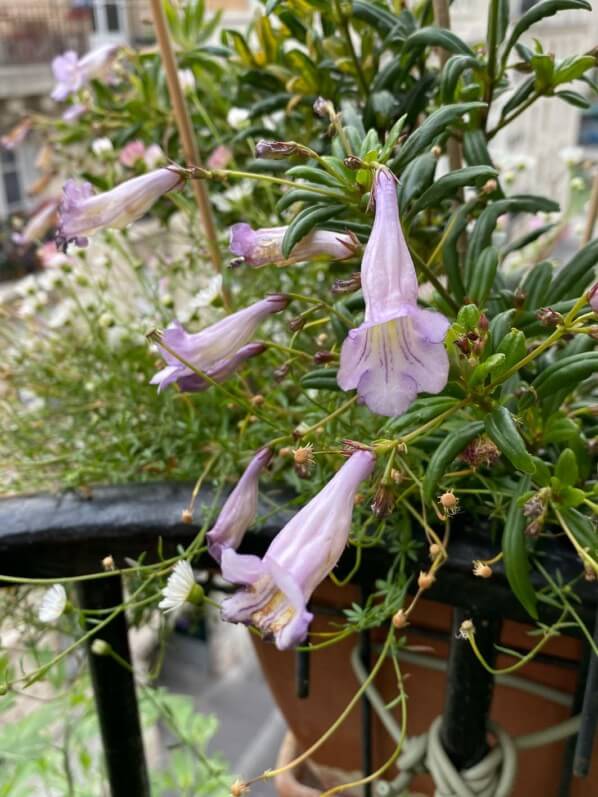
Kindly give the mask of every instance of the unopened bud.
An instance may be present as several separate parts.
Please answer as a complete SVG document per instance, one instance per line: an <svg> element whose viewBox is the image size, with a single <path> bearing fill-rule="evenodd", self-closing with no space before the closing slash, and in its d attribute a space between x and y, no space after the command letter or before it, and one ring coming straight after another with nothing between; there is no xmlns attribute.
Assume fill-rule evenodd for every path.
<svg viewBox="0 0 598 797"><path fill-rule="evenodd" d="M493 574L492 568L486 563L476 559L473 563L473 574L478 577L485 578L490 578Z"/></svg>
<svg viewBox="0 0 598 797"><path fill-rule="evenodd" d="M466 336L461 336L455 340L455 345L463 354L468 355L471 353L471 344L469 340L468 340Z"/></svg>
<svg viewBox="0 0 598 797"><path fill-rule="evenodd" d="M337 294L343 294L355 292L361 288L361 274L357 272L352 274L349 278L339 279L334 282L331 288L332 293Z"/></svg>
<svg viewBox="0 0 598 797"><path fill-rule="evenodd" d="M436 559L441 553L442 549L440 545L436 543L432 543L429 547L429 555L432 560Z"/></svg>
<svg viewBox="0 0 598 797"><path fill-rule="evenodd" d="M315 100L313 106L313 110L316 115L322 118L329 117L334 115L334 107L332 103L324 98L320 96Z"/></svg>
<svg viewBox="0 0 598 797"><path fill-rule="evenodd" d="M231 797L241 797L249 791L249 785L238 779L233 782L231 786Z"/></svg>
<svg viewBox="0 0 598 797"><path fill-rule="evenodd" d="M563 316L558 312L551 308L545 307L540 309L536 313L536 317L543 326L556 326L563 322Z"/></svg>
<svg viewBox="0 0 598 797"><path fill-rule="evenodd" d="M427 590L432 586L436 579L433 573L429 572L420 571L418 579L418 585L419 589L423 590Z"/></svg>
<svg viewBox="0 0 598 797"><path fill-rule="evenodd" d="M488 330L489 326L489 321L487 317L484 313L481 313L480 317L478 321L478 328L481 332L485 332Z"/></svg>
<svg viewBox="0 0 598 797"><path fill-rule="evenodd" d="M461 625L457 634L458 638L466 640L472 637L475 633L475 626L471 620L464 620Z"/></svg>
<svg viewBox="0 0 598 797"><path fill-rule="evenodd" d="M299 447L293 451L293 457L296 464L314 463L313 448L313 444L309 444L305 446Z"/></svg>
<svg viewBox="0 0 598 797"><path fill-rule="evenodd" d="M305 318L300 316L289 320L288 325L290 331L295 332L300 331L304 327L306 322Z"/></svg>
<svg viewBox="0 0 598 797"><path fill-rule="evenodd" d="M438 500L447 515L450 516L456 514L459 510L459 500L454 494L451 490L449 490L441 495Z"/></svg>
<svg viewBox="0 0 598 797"><path fill-rule="evenodd" d="M256 156L259 158L275 160L279 159L283 159L293 155L299 155L307 158L309 154L305 147L295 142L273 141L259 140L256 146Z"/></svg>
<svg viewBox="0 0 598 797"><path fill-rule="evenodd" d="M346 167L351 170L356 171L363 168L367 166L360 158L354 155L350 155L345 158L343 162Z"/></svg>
<svg viewBox="0 0 598 797"><path fill-rule="evenodd" d="M94 655L103 656L110 655L112 649L110 645L105 640L98 638L93 640L91 647L91 651Z"/></svg>
<svg viewBox="0 0 598 797"><path fill-rule="evenodd" d="M102 566L105 571L111 571L115 570L115 563L113 557L110 555L104 557L101 562Z"/></svg>
<svg viewBox="0 0 598 797"><path fill-rule="evenodd" d="M498 184L496 179L491 178L484 184L481 190L481 193L488 194L492 193L497 190Z"/></svg>
<svg viewBox="0 0 598 797"><path fill-rule="evenodd" d="M400 484L403 481L404 477L402 473L397 469L396 468L392 468L390 472L390 477L392 481L396 484Z"/></svg>
<svg viewBox="0 0 598 797"><path fill-rule="evenodd" d="M327 333L323 332L316 337L316 342L318 346L323 346L326 342L328 340L328 336Z"/></svg>
<svg viewBox="0 0 598 797"><path fill-rule="evenodd" d="M263 404L265 400L263 395L261 394L256 394L250 399L250 403L254 406L259 406Z"/></svg>
<svg viewBox="0 0 598 797"><path fill-rule="evenodd" d="M596 581L598 577L596 572L594 568L587 564L584 569L584 580L588 582L592 582Z"/></svg>
<svg viewBox="0 0 598 797"><path fill-rule="evenodd" d="M292 449L288 447L284 447L279 450L279 456L283 457L287 457L288 456L292 453Z"/></svg>
<svg viewBox="0 0 598 797"><path fill-rule="evenodd" d="M376 517L381 518L388 516L391 512L395 503L395 496L393 491L390 486L381 483L376 492L371 507L373 513Z"/></svg>
<svg viewBox="0 0 598 797"><path fill-rule="evenodd" d="M289 365L283 364L274 370L273 374L274 380L278 383L282 382L287 375L289 371Z"/></svg>
<svg viewBox="0 0 598 797"><path fill-rule="evenodd" d="M184 509L181 513L181 520L184 524L188 525L192 523L193 519L193 515L191 511L188 509Z"/></svg>
<svg viewBox="0 0 598 797"><path fill-rule="evenodd" d="M335 359L336 359L336 355L329 351L320 351L315 353L313 359L315 364L324 364L330 362Z"/></svg>
<svg viewBox="0 0 598 797"><path fill-rule="evenodd" d="M363 494L359 493L356 493L353 500L353 503L355 506L360 505L364 502L365 498Z"/></svg>
<svg viewBox="0 0 598 797"><path fill-rule="evenodd" d="M392 617L392 623L395 629L400 630L404 628L408 625L408 620L406 615L403 609L399 609Z"/></svg>
<svg viewBox="0 0 598 797"><path fill-rule="evenodd" d="M532 538L537 538L542 531L543 527L543 521L539 519L531 522L525 528L525 534Z"/></svg>
<svg viewBox="0 0 598 797"><path fill-rule="evenodd" d="M442 148L438 145L434 145L431 149L430 151L434 158L438 159L441 157L442 153Z"/></svg>

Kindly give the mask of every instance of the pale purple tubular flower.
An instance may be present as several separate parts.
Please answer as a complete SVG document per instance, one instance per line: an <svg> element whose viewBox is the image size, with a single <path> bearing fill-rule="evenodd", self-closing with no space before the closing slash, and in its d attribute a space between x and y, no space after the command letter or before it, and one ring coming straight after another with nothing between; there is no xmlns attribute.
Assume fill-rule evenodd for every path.
<svg viewBox="0 0 598 797"><path fill-rule="evenodd" d="M13 242L20 246L41 241L48 232L55 226L57 219L58 200L50 200L42 205L30 218L22 231L14 233L12 237Z"/></svg>
<svg viewBox="0 0 598 797"><path fill-rule="evenodd" d="M160 346L160 352L166 362L166 367L153 376L150 384L157 384L159 391L176 382L184 389L205 389L204 381L191 369L174 356L176 354L198 370L206 374L216 381L223 381L236 370L244 360L261 352L265 346L259 343L247 345L260 323L267 317L284 309L288 303L288 298L281 294L273 294L241 310L194 334L187 333L180 323L175 322L162 334L162 341L174 354Z"/></svg>
<svg viewBox="0 0 598 797"><path fill-rule="evenodd" d="M66 122L72 122L76 121L84 114L88 111L87 106L81 103L74 103L69 105L66 109L62 114L62 120Z"/></svg>
<svg viewBox="0 0 598 797"><path fill-rule="evenodd" d="M51 96L55 101L63 101L71 94L76 92L93 79L101 77L106 73L121 45L107 44L91 51L80 59L75 51L68 51L54 58L52 62L52 68L56 84Z"/></svg>
<svg viewBox="0 0 598 797"><path fill-rule="evenodd" d="M231 376L249 359L262 353L266 348L265 344L258 342L253 342L244 346L237 352L228 358L222 359L206 370L204 372L209 379L218 383L224 382ZM201 392L206 390L211 386L211 382L192 372L188 375L178 376L176 382L182 392ZM162 350L163 357L171 359L174 364L175 374L179 369L180 363L166 351ZM159 386L160 392L170 382L166 376L167 384L161 379ZM168 369L163 369L162 373Z"/></svg>
<svg viewBox="0 0 598 797"><path fill-rule="evenodd" d="M74 180L68 180L63 189L63 199L59 209L60 221L56 239L58 247L65 249L69 242L74 241L79 246L85 246L87 242L86 236L101 228L122 228L143 216L152 205L164 194L182 184L184 178L174 169L162 168L128 180L108 192L95 194L90 184L86 182L80 183Z"/></svg>
<svg viewBox="0 0 598 797"><path fill-rule="evenodd" d="M283 266L317 257L326 257L336 260L343 260L354 255L360 244L352 233L340 233L324 230L313 231L303 238L293 249L289 258L285 259L282 254L282 244L287 227L252 229L250 225L245 223L237 223L230 228L230 249L232 253L243 259L244 263L250 266L257 267L272 263Z"/></svg>
<svg viewBox="0 0 598 797"><path fill-rule="evenodd" d="M338 383L343 390L357 389L360 398L372 412L387 416L395 416L404 413L420 392L439 393L447 384L449 363L444 341L450 323L442 314L419 307L417 303L418 286L415 269L401 229L394 176L386 169L380 169L376 174L373 192L376 205L374 226L364 253L361 269L361 280L365 304L365 317L362 325L350 331L341 349Z"/></svg>
<svg viewBox="0 0 598 797"><path fill-rule="evenodd" d="M598 314L598 282L591 287L588 293L588 300L591 307L594 313Z"/></svg>
<svg viewBox="0 0 598 797"><path fill-rule="evenodd" d="M261 472L271 461L273 453L270 448L262 448L254 456L223 506L215 524L207 535L208 550L213 558L220 564L223 551L228 549L236 550L240 544L246 531L252 524L256 517L258 502L259 478Z"/></svg>
<svg viewBox="0 0 598 797"><path fill-rule="evenodd" d="M266 638L273 638L278 649L282 650L294 647L305 639L309 625L314 616L305 608L313 592L335 566L346 545L351 525L354 498L360 483L370 475L375 465L375 457L371 451L357 450L347 461L328 484L302 509L296 514L276 536L262 559L256 556L238 554L229 547L222 552L222 574L228 581L247 586L222 602L222 619L231 622L240 622L255 626Z"/></svg>

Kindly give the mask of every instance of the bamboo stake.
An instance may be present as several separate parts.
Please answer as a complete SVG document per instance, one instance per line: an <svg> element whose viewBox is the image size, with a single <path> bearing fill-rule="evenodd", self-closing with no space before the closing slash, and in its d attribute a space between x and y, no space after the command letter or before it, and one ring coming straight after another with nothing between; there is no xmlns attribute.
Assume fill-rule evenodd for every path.
<svg viewBox="0 0 598 797"><path fill-rule="evenodd" d="M593 178L593 182L586 223L582 240L583 245L587 244L592 239L597 216L598 216L598 173L596 173Z"/></svg>
<svg viewBox="0 0 598 797"><path fill-rule="evenodd" d="M188 110L180 84L175 57L164 11L162 0L150 0L157 40L165 72L169 94L187 166L201 166L199 155ZM210 257L214 268L218 273L222 273L222 262L213 215L205 185L199 180L191 180L192 186L198 207L202 224L207 241Z"/></svg>

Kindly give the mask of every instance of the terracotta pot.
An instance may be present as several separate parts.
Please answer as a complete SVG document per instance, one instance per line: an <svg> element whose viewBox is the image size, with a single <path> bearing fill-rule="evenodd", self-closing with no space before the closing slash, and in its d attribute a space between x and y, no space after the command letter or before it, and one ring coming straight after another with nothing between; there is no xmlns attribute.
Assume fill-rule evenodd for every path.
<svg viewBox="0 0 598 797"><path fill-rule="evenodd" d="M297 698L295 691L295 653L277 651L273 645L259 641L252 636L261 665L274 697L284 716L300 750L304 750L320 737L346 706L359 686L349 659L357 639L349 638L310 655L310 695L304 699ZM514 736L544 729L568 718L571 712L567 707L509 686L496 684L490 717ZM408 736L422 734L443 711L446 673L403 662L402 669L408 695ZM558 793L566 741L520 752L518 758L518 775L513 797L556 797ZM517 673L521 678L574 694L582 646L579 641L571 638L559 637L548 641L542 652L559 658L564 666L536 659ZM451 607L422 600L413 616L413 625L406 634L410 648L422 648L436 659L446 660L451 636ZM357 706L338 730L313 756L312 764L354 772L362 766L361 707ZM318 607L311 632L331 631L338 620L330 610L337 608L340 594L346 607L360 598L355 587L347 586L341 590L330 583L324 583L316 593L313 602ZM538 639L528 636L529 627L505 620L500 641L503 646L529 650ZM394 743L374 713L372 733L374 767L380 766L392 753ZM595 797L598 778L598 739L594 747L593 768L586 779L573 781L569 797ZM396 697L396 676L389 661L383 665L375 681L375 685L386 702ZM428 775L418 775L412 782L411 789L426 795L433 795L433 783ZM499 668L512 663L511 657L499 656L497 664ZM372 632L373 646L382 642L383 634Z"/></svg>

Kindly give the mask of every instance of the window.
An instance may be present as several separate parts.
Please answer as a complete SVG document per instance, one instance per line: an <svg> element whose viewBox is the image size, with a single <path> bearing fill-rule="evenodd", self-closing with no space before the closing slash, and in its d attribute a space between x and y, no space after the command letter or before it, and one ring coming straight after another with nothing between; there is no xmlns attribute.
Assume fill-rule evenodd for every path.
<svg viewBox="0 0 598 797"><path fill-rule="evenodd" d="M92 16L92 29L94 33L119 33L123 31L123 21L122 17L123 11L122 2L105 2L102 0L95 0L91 6Z"/></svg>
<svg viewBox="0 0 598 797"><path fill-rule="evenodd" d="M22 207L23 201L23 192L21 178L18 163L14 152L3 150L1 154L2 182L6 207L7 211L12 211L17 210Z"/></svg>
<svg viewBox="0 0 598 797"><path fill-rule="evenodd" d="M578 144L585 147L598 147L598 103L582 113L580 123L578 138Z"/></svg>

